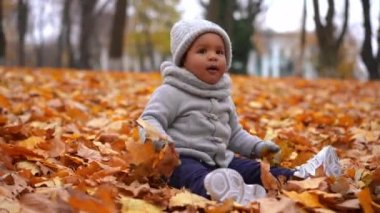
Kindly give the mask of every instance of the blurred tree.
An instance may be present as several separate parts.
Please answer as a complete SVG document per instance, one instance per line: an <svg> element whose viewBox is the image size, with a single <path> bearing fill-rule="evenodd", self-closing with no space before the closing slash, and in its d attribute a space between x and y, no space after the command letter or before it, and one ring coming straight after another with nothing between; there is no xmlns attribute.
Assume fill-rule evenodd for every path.
<svg viewBox="0 0 380 213"><path fill-rule="evenodd" d="M346 34L347 26L349 15L349 0L345 0L344 9L344 15L343 24L341 32L338 36L335 35L336 27L333 22L335 14L335 7L334 0L328 0L328 9L325 21L321 21L319 6L319 0L313 0L314 10L314 19L316 27L316 31L320 52L318 58L317 70L321 76L328 77L338 77L337 67L342 59L342 55L341 48L345 34Z"/></svg>
<svg viewBox="0 0 380 213"><path fill-rule="evenodd" d="M18 43L19 65L21 65L21 66L25 65L25 37L27 30L28 16L29 12L28 3L26 0L18 0L17 9L18 10L17 15L17 25L19 36L18 34L19 45Z"/></svg>
<svg viewBox="0 0 380 213"><path fill-rule="evenodd" d="M37 2L39 3L35 6L38 6L38 17L36 17L34 18L37 24L36 25L38 32L38 43L37 41L35 45L36 47L36 54L37 60L36 64L38 68L39 67L43 66L44 60L43 56L44 48L44 42L43 32L45 28L45 21L43 17L43 15L45 11L46 3L44 2Z"/></svg>
<svg viewBox="0 0 380 213"><path fill-rule="evenodd" d="M303 0L303 8L302 17L301 28L300 47L300 51L299 56L296 61L295 66L294 74L297 76L302 76L303 74L303 69L305 57L306 38L306 26L307 8L307 1L305 0Z"/></svg>
<svg viewBox="0 0 380 213"><path fill-rule="evenodd" d="M206 19L214 22L218 24L226 30L230 37L233 45L233 57L234 57L231 69L231 72L238 73L247 73L247 65L249 53L253 47L253 43L251 39L255 29L254 24L255 18L262 10L262 6L263 0L253 0L243 1L233 0L235 1L227 0L208 0L210 1L200 0L201 5L206 9Z"/></svg>
<svg viewBox="0 0 380 213"><path fill-rule="evenodd" d="M203 1L201 1L202 6L206 8L206 19L207 19L216 23L226 30L226 32L230 35L232 34L233 30L234 19L233 14L235 10L237 5L236 1L226 0L210 0L208 4Z"/></svg>
<svg viewBox="0 0 380 213"><path fill-rule="evenodd" d="M138 69L143 71L150 70L156 70L161 62L163 60L168 57L170 53L169 36L170 27L178 20L179 14L174 7L178 4L178 0L167 0L163 1L147 0L139 0L141 1L134 0L131 5L135 12L130 15L130 30L128 31L126 45L128 49L128 56L132 59L138 60Z"/></svg>
<svg viewBox="0 0 380 213"><path fill-rule="evenodd" d="M94 10L97 3L97 0L80 0L81 13L80 36L80 44L79 48L80 52L79 60L75 63L76 66L80 68L91 68L90 60L91 58L90 43L90 39L92 32L93 28L95 27L94 16Z"/></svg>
<svg viewBox="0 0 380 213"><path fill-rule="evenodd" d="M363 9L364 27L364 39L361 51L361 56L364 63L369 73L369 78L372 79L380 79L380 25L379 27L377 35L378 48L377 52L377 56L375 55L373 51L372 40L372 28L370 16L370 10L371 6L369 0L361 0Z"/></svg>
<svg viewBox="0 0 380 213"><path fill-rule="evenodd" d="M110 65L110 69L118 70L122 70L123 49L124 33L126 28L127 16L126 11L128 7L128 2L130 1L124 0L117 0L115 7L115 11L111 32L111 41L109 50L110 62L109 60Z"/></svg>
<svg viewBox="0 0 380 213"><path fill-rule="evenodd" d="M67 66L71 67L74 66L74 57L72 45L70 40L71 30L71 26L70 9L72 2L72 0L64 0L63 11L62 9L61 27L58 39L58 52L56 62L57 66Z"/></svg>
<svg viewBox="0 0 380 213"><path fill-rule="evenodd" d="M3 23L3 2L4 1L0 0L0 64L3 64L5 59L5 54L6 44L4 32Z"/></svg>

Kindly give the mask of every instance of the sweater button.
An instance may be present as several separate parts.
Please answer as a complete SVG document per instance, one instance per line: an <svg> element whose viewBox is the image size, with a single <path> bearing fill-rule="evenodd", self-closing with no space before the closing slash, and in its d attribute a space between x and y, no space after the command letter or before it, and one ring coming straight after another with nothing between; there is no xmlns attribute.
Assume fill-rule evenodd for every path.
<svg viewBox="0 0 380 213"><path fill-rule="evenodd" d="M215 121L219 119L218 118L215 114L209 114L210 119L215 120Z"/></svg>

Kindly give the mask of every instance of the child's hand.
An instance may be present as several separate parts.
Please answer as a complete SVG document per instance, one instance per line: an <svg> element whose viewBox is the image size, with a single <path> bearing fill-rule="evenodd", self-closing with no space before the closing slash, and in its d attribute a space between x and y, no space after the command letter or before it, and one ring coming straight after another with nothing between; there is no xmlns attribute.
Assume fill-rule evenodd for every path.
<svg viewBox="0 0 380 213"><path fill-rule="evenodd" d="M276 152L280 151L280 147L278 145L271 141L260 141L255 147L253 151L254 151L254 156L258 158L261 158L269 154L278 153Z"/></svg>

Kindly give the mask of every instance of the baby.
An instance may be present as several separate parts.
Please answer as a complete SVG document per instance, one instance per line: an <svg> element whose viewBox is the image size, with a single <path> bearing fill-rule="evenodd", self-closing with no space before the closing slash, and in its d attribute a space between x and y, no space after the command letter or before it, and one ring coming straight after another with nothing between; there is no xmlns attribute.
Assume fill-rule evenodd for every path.
<svg viewBox="0 0 380 213"><path fill-rule="evenodd" d="M173 26L170 34L171 50L173 62L162 62L161 69L163 84L155 90L141 116L143 120L153 126L162 134L174 142L176 150L180 156L181 164L174 170L168 184L177 188L187 188L192 192L214 200L221 201L228 199L233 199L237 202L244 205L259 198L266 196L260 177L260 163L253 158L261 158L265 151L275 153L279 151L279 147L271 141L264 141L258 137L251 135L240 126L234 103L231 97L231 80L227 72L231 65L232 57L232 49L230 39L226 32L218 25L206 20L193 20L189 21L179 21ZM290 178L294 176L304 178L315 175L316 169L322 165L327 176L338 176L342 172L337 155L331 146L327 146L306 163L294 169L280 168L271 168L270 172L277 177L281 175ZM143 139L145 133L141 131Z"/></svg>

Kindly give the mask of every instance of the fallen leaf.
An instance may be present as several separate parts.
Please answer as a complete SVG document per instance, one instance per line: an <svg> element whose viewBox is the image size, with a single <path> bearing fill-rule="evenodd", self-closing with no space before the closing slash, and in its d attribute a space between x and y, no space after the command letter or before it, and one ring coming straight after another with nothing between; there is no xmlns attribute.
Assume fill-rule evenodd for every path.
<svg viewBox="0 0 380 213"><path fill-rule="evenodd" d="M301 211L299 207L297 206L295 201L289 198L284 196L280 196L279 198L268 197L257 200L257 201L260 205L260 212L263 213L282 212L292 213L296 213Z"/></svg>
<svg viewBox="0 0 380 213"><path fill-rule="evenodd" d="M143 200L126 197L122 196L119 200L121 201L119 201L121 204L121 212L124 213L139 213L143 212L150 213L158 213L163 212L159 208Z"/></svg>
<svg viewBox="0 0 380 213"><path fill-rule="evenodd" d="M316 178L309 178L302 180L289 180L286 184L286 189L289 190L293 190L299 192L300 192L311 189L315 189L319 188L322 182L325 181L326 181L326 177L318 177Z"/></svg>
<svg viewBox="0 0 380 213"><path fill-rule="evenodd" d="M358 199L350 199L348 200L347 200L343 202L336 205L335 205L338 209L343 211L358 210L360 209L360 203Z"/></svg>
<svg viewBox="0 0 380 213"><path fill-rule="evenodd" d="M100 153L98 151L91 149L86 146L82 144L80 144L77 150L77 155L84 158L89 160L92 161L102 161L102 157Z"/></svg>
<svg viewBox="0 0 380 213"><path fill-rule="evenodd" d="M302 204L307 207L312 208L325 208L325 206L320 203L317 195L313 194L310 193L306 191L301 193L298 193L293 191L289 191L283 190L282 193L293 200Z"/></svg>
<svg viewBox="0 0 380 213"><path fill-rule="evenodd" d="M170 199L169 203L169 207L183 207L188 205L195 206L203 208L210 204L214 204L216 203L198 195L188 192L190 191L184 190L183 191L175 195Z"/></svg>
<svg viewBox="0 0 380 213"><path fill-rule="evenodd" d="M261 167L260 170L260 176L264 187L268 190L278 190L280 189L278 180L270 173L270 164L266 161L265 160L260 162Z"/></svg>
<svg viewBox="0 0 380 213"><path fill-rule="evenodd" d="M370 193L369 188L364 188L364 189L360 191L357 195L361 206L364 212L367 213L374 213L374 210L371 205L372 199Z"/></svg>

